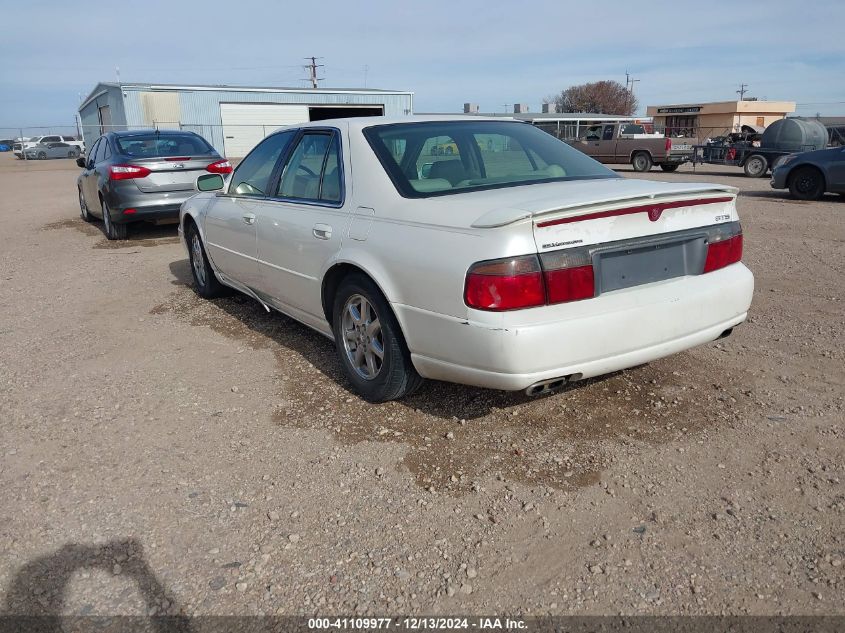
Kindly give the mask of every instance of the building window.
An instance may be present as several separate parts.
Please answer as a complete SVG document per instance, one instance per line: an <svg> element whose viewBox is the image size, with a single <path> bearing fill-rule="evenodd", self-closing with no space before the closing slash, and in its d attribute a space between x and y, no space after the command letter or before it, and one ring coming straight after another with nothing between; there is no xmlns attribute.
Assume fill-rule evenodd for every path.
<svg viewBox="0 0 845 633"><path fill-rule="evenodd" d="M698 124L698 116L685 116L687 115L677 116L667 116L665 120L665 136L670 137L695 137Z"/></svg>

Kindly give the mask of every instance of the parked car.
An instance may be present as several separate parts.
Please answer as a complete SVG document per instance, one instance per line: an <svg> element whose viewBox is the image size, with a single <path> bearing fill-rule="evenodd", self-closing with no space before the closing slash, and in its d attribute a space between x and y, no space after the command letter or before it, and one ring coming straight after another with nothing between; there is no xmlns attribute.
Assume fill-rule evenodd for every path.
<svg viewBox="0 0 845 633"><path fill-rule="evenodd" d="M818 200L827 192L845 194L845 147L831 148L793 154L784 157L775 163L770 184L773 189L788 189L793 197L803 200Z"/></svg>
<svg viewBox="0 0 845 633"><path fill-rule="evenodd" d="M220 156L204 138L191 131L141 131L111 132L102 136L95 142L86 158L78 158L77 163L83 170L77 181L81 216L86 221L103 218L107 239L126 239L128 223L142 221L165 222L178 220L181 203L194 194L194 184L198 173L228 174L232 169L231 164Z"/></svg>
<svg viewBox="0 0 845 633"><path fill-rule="evenodd" d="M626 179L531 124L480 118L375 117L316 122L278 130L259 143L229 176L207 174L197 177L198 194L181 205L180 228L199 295L213 298L228 285L332 338L350 385L369 401L387 401L410 393L426 378L539 394L576 380L632 367L725 336L746 319L753 291L753 274L741 263L742 233L735 205L737 189L723 186ZM434 162L426 178L419 172L431 156L422 149L434 137L447 137L458 147L460 158ZM478 140L493 137L497 144L523 151L481 153Z"/></svg>
<svg viewBox="0 0 845 633"><path fill-rule="evenodd" d="M84 153L85 148L83 140L77 140L76 136L66 135L46 135L31 137L25 140L17 141L14 145L13 150L15 155L20 159L25 159L24 152L40 144L44 145L52 143L64 143L76 147L80 155Z"/></svg>
<svg viewBox="0 0 845 633"><path fill-rule="evenodd" d="M6 152L11 151L14 144L14 139L0 139L0 152Z"/></svg>
<svg viewBox="0 0 845 633"><path fill-rule="evenodd" d="M593 125L586 129L584 137L568 142L571 146L603 163L630 163L636 171L643 172L648 171L657 163L663 171L673 172L682 164L692 158L692 145L681 139L668 138L659 133L647 133L642 125L621 122Z"/></svg>
<svg viewBox="0 0 845 633"><path fill-rule="evenodd" d="M26 159L36 159L41 160L51 158L77 158L80 154L78 147L61 142L51 142L49 143L39 143L25 150Z"/></svg>

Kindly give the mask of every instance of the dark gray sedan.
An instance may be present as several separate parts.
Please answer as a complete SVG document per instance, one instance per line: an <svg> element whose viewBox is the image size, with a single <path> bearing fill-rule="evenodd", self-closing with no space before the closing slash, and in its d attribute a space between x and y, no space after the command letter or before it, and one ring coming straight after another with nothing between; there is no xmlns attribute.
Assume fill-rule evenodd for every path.
<svg viewBox="0 0 845 633"><path fill-rule="evenodd" d="M48 143L39 143L25 150L25 155L28 160L37 159L39 160L57 158L77 158L80 154L79 148L62 142L52 142Z"/></svg>
<svg viewBox="0 0 845 633"><path fill-rule="evenodd" d="M778 160L772 170L771 187L775 189L788 189L793 197L803 200L818 200L827 192L845 194L845 147L832 148L788 155Z"/></svg>
<svg viewBox="0 0 845 633"><path fill-rule="evenodd" d="M78 159L77 164L84 169L77 180L81 217L89 223L97 218L103 218L107 239L126 239L128 223L143 221L162 223L178 221L180 204L195 193L194 186L197 176L203 173L229 174L232 170L231 164L220 156L204 138L191 131L138 131L111 132L102 136L92 145L87 157Z"/></svg>

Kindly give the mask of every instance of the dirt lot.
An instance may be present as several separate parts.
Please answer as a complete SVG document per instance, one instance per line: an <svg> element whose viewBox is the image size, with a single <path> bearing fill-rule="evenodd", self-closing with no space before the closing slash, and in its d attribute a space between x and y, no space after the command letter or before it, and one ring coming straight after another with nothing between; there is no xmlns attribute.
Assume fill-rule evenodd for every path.
<svg viewBox="0 0 845 633"><path fill-rule="evenodd" d="M845 197L809 203L781 199L764 180L749 180L732 171L683 168L675 174L650 173L650 179L715 181L740 186L747 262L757 276L752 318L728 339L539 399L432 382L407 401L371 406L348 392L329 341L279 314L268 315L252 300L235 297L205 303L192 292L187 259L172 226L135 231L125 243L107 243L99 227L79 220L72 161L24 163L0 156L0 601L12 613L171 614L491 613L808 614L845 612L845 467L843 313L845 261Z"/></svg>

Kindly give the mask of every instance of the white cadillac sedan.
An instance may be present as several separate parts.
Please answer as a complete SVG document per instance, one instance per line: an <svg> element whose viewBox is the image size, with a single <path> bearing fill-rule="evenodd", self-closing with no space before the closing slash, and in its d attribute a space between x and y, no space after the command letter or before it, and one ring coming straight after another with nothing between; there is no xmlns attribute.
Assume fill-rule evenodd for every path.
<svg viewBox="0 0 845 633"><path fill-rule="evenodd" d="M206 174L197 179L199 194L182 204L180 227L199 294L210 299L228 285L332 338L349 381L365 399L375 402L399 398L413 391L426 378L539 394L576 380L635 366L725 336L746 318L753 291L753 274L741 263L742 233L735 206L737 189L718 185L671 183L626 179L529 123L473 117L377 117L317 122L281 129L261 141L230 175Z"/></svg>

